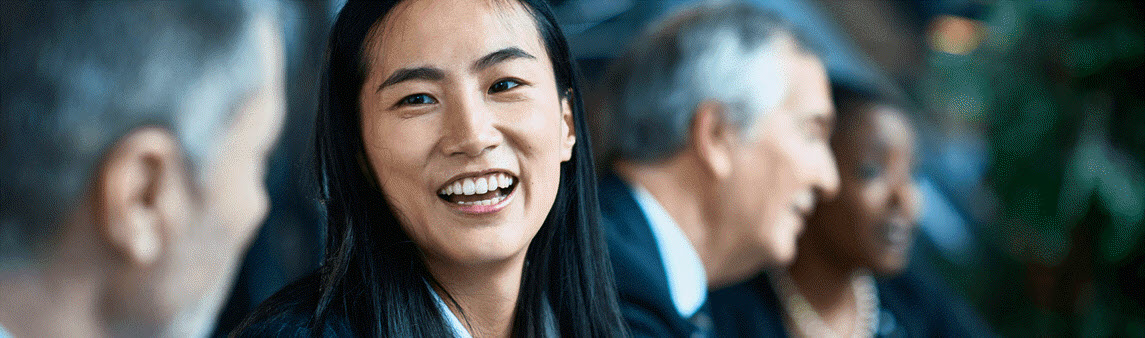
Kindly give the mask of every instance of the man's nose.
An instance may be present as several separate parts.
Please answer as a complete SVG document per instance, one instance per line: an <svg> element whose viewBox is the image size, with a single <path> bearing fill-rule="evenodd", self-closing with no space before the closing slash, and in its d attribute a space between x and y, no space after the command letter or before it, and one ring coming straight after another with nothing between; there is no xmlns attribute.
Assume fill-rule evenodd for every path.
<svg viewBox="0 0 1145 338"><path fill-rule="evenodd" d="M824 147L821 158L817 165L810 170L814 175L812 183L813 188L819 193L821 198L827 200L833 199L837 195L839 188L840 180L836 163L835 157L830 148Z"/></svg>

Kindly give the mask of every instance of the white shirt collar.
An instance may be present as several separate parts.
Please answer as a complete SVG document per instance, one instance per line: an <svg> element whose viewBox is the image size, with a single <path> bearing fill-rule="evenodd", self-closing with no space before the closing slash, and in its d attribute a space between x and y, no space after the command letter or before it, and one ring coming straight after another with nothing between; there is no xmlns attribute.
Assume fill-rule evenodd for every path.
<svg viewBox="0 0 1145 338"><path fill-rule="evenodd" d="M0 338L12 338L12 336L1 324L0 327Z"/></svg>
<svg viewBox="0 0 1145 338"><path fill-rule="evenodd" d="M440 312L441 312L443 317L448 323L454 333L454 336L458 338L472 338L472 336L460 321L448 307L432 287L430 287L427 282L427 287L430 291Z"/></svg>
<svg viewBox="0 0 1145 338"><path fill-rule="evenodd" d="M679 314L685 318L690 318L696 313L705 301L707 292L706 275L701 259L689 240L667 212L648 191L638 185L632 184L635 200L642 210L648 221L657 243L663 266L666 272L669 291L674 305Z"/></svg>

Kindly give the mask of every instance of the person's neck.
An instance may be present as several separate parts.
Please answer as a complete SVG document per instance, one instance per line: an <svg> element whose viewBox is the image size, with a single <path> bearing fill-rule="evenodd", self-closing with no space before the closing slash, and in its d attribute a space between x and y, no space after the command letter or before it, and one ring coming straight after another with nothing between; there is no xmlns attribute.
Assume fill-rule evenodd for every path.
<svg viewBox="0 0 1145 338"><path fill-rule="evenodd" d="M99 258L84 249L92 247L90 237L77 235L73 232L63 234L62 240L52 247L59 249L51 253L43 263L31 263L27 266L15 268L0 274L0 325L17 337L97 337L110 335L101 309L102 277L91 268Z"/></svg>
<svg viewBox="0 0 1145 338"><path fill-rule="evenodd" d="M703 200L707 199L710 188L702 177L703 173L698 170L698 164L681 155L675 158L656 164L618 162L615 167L616 172L627 181L643 188L659 203L687 238L698 255L704 267L709 287L727 279L722 273L727 270L723 268L727 265L727 248L721 245L720 238L711 232L712 226L707 223Z"/></svg>
<svg viewBox="0 0 1145 338"><path fill-rule="evenodd" d="M814 243L814 239L801 238L794 263L789 267L787 271L801 296L805 299L824 322L834 332L846 334L857 328L852 327L858 313L858 301L855 297L853 290L853 280L858 270L852 266L832 257L822 248Z"/></svg>
<svg viewBox="0 0 1145 338"><path fill-rule="evenodd" d="M446 264L427 260L427 267L445 292L437 291L450 309L474 337L509 337L512 331L516 307L519 295L523 273L525 251L516 256L505 261L477 265L461 266L454 264Z"/></svg>

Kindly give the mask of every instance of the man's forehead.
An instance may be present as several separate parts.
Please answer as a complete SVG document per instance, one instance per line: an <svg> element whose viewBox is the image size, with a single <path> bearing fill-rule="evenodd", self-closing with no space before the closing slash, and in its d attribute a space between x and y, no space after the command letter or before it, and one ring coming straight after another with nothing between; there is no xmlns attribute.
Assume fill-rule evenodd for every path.
<svg viewBox="0 0 1145 338"><path fill-rule="evenodd" d="M792 99L796 101L797 108L810 118L832 120L834 119L835 109L831 96L826 70L818 57L811 54L802 54L788 59L788 68L792 74L788 85L794 89Z"/></svg>

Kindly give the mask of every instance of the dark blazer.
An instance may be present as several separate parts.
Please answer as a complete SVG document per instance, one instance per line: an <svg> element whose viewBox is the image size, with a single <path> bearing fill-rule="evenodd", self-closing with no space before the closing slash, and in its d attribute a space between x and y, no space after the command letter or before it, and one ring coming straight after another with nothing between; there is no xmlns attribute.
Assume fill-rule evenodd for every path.
<svg viewBox="0 0 1145 338"><path fill-rule="evenodd" d="M922 271L909 269L897 277L876 280L880 305L879 326L876 336L883 337L976 337L993 336L990 330L962 299L955 296L924 267L916 267ZM782 305L764 273L746 282L712 292L709 296L709 303L715 323L715 332L717 337L786 337Z"/></svg>
<svg viewBox="0 0 1145 338"><path fill-rule="evenodd" d="M706 305L692 318L685 318L680 315L673 304L668 286L667 275L663 265L658 246L648 221L635 199L630 187L614 174L609 173L601 176L598 190L603 226L606 232L612 265L616 278L621 312L632 334L637 337L690 337L697 333L709 332L711 320L706 316Z"/></svg>
<svg viewBox="0 0 1145 338"><path fill-rule="evenodd" d="M708 301L714 321L714 332L716 337L787 337L781 310L782 306L768 281L766 275L762 274L747 281L717 290L708 294Z"/></svg>

